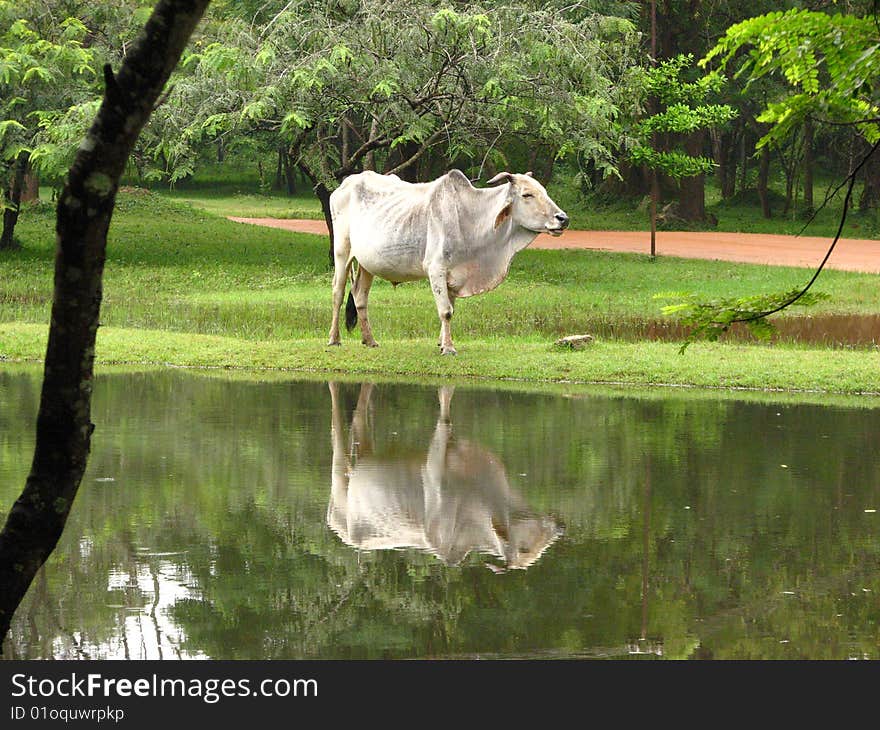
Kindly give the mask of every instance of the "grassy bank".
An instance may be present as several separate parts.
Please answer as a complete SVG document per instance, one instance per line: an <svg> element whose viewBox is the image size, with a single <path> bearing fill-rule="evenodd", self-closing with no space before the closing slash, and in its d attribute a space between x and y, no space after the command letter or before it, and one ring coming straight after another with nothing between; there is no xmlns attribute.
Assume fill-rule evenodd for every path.
<svg viewBox="0 0 880 730"><path fill-rule="evenodd" d="M649 342L644 340L645 325L662 318L658 293L688 290L708 298L760 293L793 288L808 279L808 270L668 258L586 251L525 251L515 259L508 280L492 293L458 302L452 328L460 356L444 359L436 353L437 318L429 288L423 281L396 287L377 282L371 298L371 316L380 349L367 351L353 334L345 337L342 349L325 347L330 311L330 275L325 238L232 223L212 214L153 194L122 194L111 228L98 354L99 363L165 363L183 366L282 368L302 371L416 376L685 385L813 390L847 393L880 392L876 351L742 343L693 346L681 357L677 341ZM54 213L49 205L26 211L18 226L24 248L0 255L0 356L12 361L42 358L52 287ZM818 287L832 298L809 313L880 314L880 276L831 271L824 273ZM558 336L588 332L598 336L594 346L583 352L558 352L551 344Z"/></svg>
<svg viewBox="0 0 880 730"><path fill-rule="evenodd" d="M163 196L221 216L247 217L256 218L266 217L286 219L308 219L323 220L324 216L318 199L310 193L304 193L294 196L275 194L257 194L240 192L197 190L162 191Z"/></svg>
<svg viewBox="0 0 880 730"><path fill-rule="evenodd" d="M100 329L97 347L97 363L107 365L156 365L219 368L270 369L346 375L529 381L672 386L690 385L711 388L745 388L880 395L880 370L875 352L814 350L794 347L758 347L746 345L696 344L682 357L673 344L654 342L598 342L585 351L562 351L537 338L468 339L457 357L439 357L436 346L428 340L386 340L380 348L368 349L353 341L338 349L315 339L290 341L250 339L107 327ZM47 325L0 324L0 341L4 356L13 360L37 360L44 355Z"/></svg>

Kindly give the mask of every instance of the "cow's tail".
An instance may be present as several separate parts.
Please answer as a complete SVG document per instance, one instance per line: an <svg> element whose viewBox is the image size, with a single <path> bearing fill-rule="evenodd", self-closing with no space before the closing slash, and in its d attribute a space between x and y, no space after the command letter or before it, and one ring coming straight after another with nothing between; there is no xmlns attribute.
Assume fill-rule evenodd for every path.
<svg viewBox="0 0 880 730"><path fill-rule="evenodd" d="M358 320L357 313L357 309L353 294L354 289L357 287L360 273L359 267L355 261L353 261L350 273L351 283L346 305L345 320L346 329L350 332L356 325ZM357 272L354 271L357 265Z"/></svg>

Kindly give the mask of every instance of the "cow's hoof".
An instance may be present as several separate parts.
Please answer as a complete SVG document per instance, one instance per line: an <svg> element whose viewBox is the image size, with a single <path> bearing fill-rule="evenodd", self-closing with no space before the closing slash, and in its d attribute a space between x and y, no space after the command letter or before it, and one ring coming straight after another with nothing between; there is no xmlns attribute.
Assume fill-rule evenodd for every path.
<svg viewBox="0 0 880 730"><path fill-rule="evenodd" d="M367 347L375 348L379 346L377 342L376 341L372 341L366 342L368 341L362 341L362 344Z"/></svg>
<svg viewBox="0 0 880 730"><path fill-rule="evenodd" d="M341 341L334 341L332 340L328 342L328 346L341 346Z"/></svg>
<svg viewBox="0 0 880 730"><path fill-rule="evenodd" d="M441 350L441 354L444 355L457 355L457 351L452 347L443 347Z"/></svg>

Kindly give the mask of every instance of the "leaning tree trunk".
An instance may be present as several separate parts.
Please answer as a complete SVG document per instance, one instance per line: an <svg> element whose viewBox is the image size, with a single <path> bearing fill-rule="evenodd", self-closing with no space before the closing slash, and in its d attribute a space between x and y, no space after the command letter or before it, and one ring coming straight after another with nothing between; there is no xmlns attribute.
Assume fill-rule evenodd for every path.
<svg viewBox="0 0 880 730"><path fill-rule="evenodd" d="M108 64L104 69L106 86L103 102L91 127L79 149L58 204L56 231L55 286L37 428L35 453L24 491L12 507L0 537L0 643L6 635L13 614L35 575L51 553L61 535L86 466L93 429L90 414L95 339L99 321L107 233L121 175L136 140L191 35L210 0L159 0L136 45L128 54L115 78Z"/></svg>
<svg viewBox="0 0 880 730"><path fill-rule="evenodd" d="M300 160L297 165L303 173L313 184L313 189L321 204L323 213L328 230L329 238L329 245L328 254L330 267L334 268L334 251L333 224L330 206L330 201L331 191L324 182L320 181L317 175L304 161Z"/></svg>
<svg viewBox="0 0 880 730"><path fill-rule="evenodd" d="M334 242L333 223L330 205L330 198L331 192L327 186L322 182L315 186L314 190L321 204L323 213L328 230L329 240L329 257L330 267L334 266Z"/></svg>
<svg viewBox="0 0 880 730"><path fill-rule="evenodd" d="M29 156L27 152L21 152L12 166L12 172L9 187L3 191L6 199L6 206L3 212L3 219L2 232L0 232L0 250L14 248L14 230L17 223L28 164Z"/></svg>

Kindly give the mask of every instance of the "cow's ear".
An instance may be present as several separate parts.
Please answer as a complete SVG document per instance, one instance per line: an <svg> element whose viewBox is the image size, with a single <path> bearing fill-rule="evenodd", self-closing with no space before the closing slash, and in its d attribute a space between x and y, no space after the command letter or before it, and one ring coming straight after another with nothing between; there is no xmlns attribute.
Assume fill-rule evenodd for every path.
<svg viewBox="0 0 880 730"><path fill-rule="evenodd" d="M508 172L500 172L486 183L487 186L493 186L498 185L504 183L509 183L513 182L513 176Z"/></svg>
<svg viewBox="0 0 880 730"><path fill-rule="evenodd" d="M494 224L494 228L497 229L503 224L505 220L511 216L512 203L507 203L497 215Z"/></svg>

